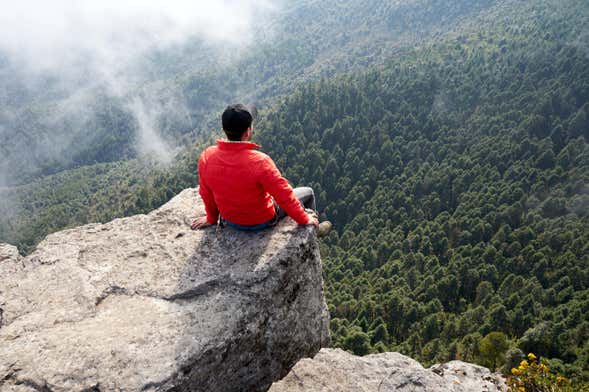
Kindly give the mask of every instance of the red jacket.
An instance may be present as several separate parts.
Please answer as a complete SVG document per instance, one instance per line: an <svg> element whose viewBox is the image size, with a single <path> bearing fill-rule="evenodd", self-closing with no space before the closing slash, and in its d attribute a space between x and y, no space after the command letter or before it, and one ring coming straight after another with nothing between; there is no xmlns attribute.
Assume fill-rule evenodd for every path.
<svg viewBox="0 0 589 392"><path fill-rule="evenodd" d="M283 177L273 161L268 155L253 149L261 147L253 142L235 142L223 140L218 140L217 145L207 148L200 157L198 167L200 182L199 192L204 202L207 215L207 222L215 224L219 215L231 222L247 226L260 224L271 220L275 214L273 198L282 209L299 224L309 224L310 220L302 205L295 196L292 189L287 180Z"/></svg>

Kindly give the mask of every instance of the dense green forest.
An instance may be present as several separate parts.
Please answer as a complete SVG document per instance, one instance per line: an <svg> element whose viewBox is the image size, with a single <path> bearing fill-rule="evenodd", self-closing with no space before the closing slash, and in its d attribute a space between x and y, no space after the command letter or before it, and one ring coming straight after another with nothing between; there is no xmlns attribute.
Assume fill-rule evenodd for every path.
<svg viewBox="0 0 589 392"><path fill-rule="evenodd" d="M481 341L491 332L499 332L512 362L529 351L553 359L552 367L575 378L589 379L589 60L583 47L572 45L587 30L588 3L569 2L569 7L556 12L556 2L526 6L520 16L472 34L459 34L419 49L381 70L303 87L266 116L260 141L295 184L309 184L316 189L322 211L339 229L322 245L334 344L361 354L377 351L401 351L430 364L457 358L492 365L505 360L481 349Z"/></svg>
<svg viewBox="0 0 589 392"><path fill-rule="evenodd" d="M383 351L400 351L428 364L458 358L494 367L507 363L507 369L530 351L549 359L551 368L576 380L589 382L589 44L589 3L581 0L508 2L488 9L462 24L417 45L397 48L399 54L363 71L302 83L262 111L255 137L294 185L313 185L322 217L332 220L336 228L321 244L334 345L361 354ZM149 211L186 187L196 185L196 160L201 150L217 136L202 137L168 169L158 169L138 160L97 165L44 178L22 187L4 190L4 203L15 200L0 221L0 239L28 251L47 232L90 221ZM432 11L406 6L406 12L418 12L425 24L446 1L429 1ZM490 340L501 350L489 350Z"/></svg>

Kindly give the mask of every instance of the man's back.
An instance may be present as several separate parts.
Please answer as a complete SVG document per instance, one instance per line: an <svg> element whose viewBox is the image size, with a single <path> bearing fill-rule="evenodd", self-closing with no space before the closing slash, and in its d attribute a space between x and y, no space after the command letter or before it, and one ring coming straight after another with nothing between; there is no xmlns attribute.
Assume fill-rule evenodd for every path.
<svg viewBox="0 0 589 392"><path fill-rule="evenodd" d="M310 220L301 205L292 192L292 188L280 173L271 158L262 152L254 150L260 146L247 141L236 141L217 140L217 146L208 147L199 159L200 192L207 209L207 220L211 223L215 222L219 214L225 219L235 224L249 226L261 224L273 219L276 213L273 198L293 219L302 224L307 224Z"/></svg>

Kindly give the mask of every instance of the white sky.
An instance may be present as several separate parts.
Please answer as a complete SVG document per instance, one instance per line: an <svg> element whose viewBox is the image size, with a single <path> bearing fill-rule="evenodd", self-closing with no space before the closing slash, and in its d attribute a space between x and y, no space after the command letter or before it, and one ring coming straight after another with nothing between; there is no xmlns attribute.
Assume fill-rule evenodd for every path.
<svg viewBox="0 0 589 392"><path fill-rule="evenodd" d="M214 1L188 0L0 0L0 50L8 52L13 59L26 61L28 65L40 70L62 66L78 58L80 52L102 61L111 62L124 61L135 56L150 47L160 48L181 42L192 35L214 42L246 42L250 39L255 13L272 9L274 0L220 0Z"/></svg>

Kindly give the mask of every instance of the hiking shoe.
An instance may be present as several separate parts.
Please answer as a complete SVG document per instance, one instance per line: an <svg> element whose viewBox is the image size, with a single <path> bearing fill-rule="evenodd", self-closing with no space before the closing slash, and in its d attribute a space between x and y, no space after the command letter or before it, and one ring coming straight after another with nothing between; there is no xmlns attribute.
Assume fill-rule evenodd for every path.
<svg viewBox="0 0 589 392"><path fill-rule="evenodd" d="M317 230L317 236L319 237L323 237L327 235L328 235L332 228L332 223L329 221L324 221L320 223L319 222L319 226Z"/></svg>

